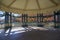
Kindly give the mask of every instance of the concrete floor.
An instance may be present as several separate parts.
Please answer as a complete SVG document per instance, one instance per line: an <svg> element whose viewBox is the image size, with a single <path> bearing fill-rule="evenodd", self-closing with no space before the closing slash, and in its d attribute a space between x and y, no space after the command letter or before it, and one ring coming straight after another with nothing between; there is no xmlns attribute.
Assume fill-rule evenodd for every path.
<svg viewBox="0 0 60 40"><path fill-rule="evenodd" d="M7 35L8 31L7 30L6 34L3 35L1 32L4 30L2 28L0 31L0 40L60 40L60 30L50 30L40 27L32 27L31 26L32 30L26 31L25 30L23 27L19 27L17 28L13 28L11 31L10 35Z"/></svg>

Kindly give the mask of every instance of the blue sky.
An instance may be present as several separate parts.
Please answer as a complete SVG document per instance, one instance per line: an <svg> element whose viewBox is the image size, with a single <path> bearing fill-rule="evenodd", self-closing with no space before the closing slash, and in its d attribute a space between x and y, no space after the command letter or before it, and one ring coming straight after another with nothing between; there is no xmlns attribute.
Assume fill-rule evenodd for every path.
<svg viewBox="0 0 60 40"><path fill-rule="evenodd" d="M2 10L1 12L0 10L0 14L3 14Z"/></svg>
<svg viewBox="0 0 60 40"><path fill-rule="evenodd" d="M4 17L0 17L0 20L4 19L6 17L2 16ZM3 14L5 12L0 11L0 14Z"/></svg>

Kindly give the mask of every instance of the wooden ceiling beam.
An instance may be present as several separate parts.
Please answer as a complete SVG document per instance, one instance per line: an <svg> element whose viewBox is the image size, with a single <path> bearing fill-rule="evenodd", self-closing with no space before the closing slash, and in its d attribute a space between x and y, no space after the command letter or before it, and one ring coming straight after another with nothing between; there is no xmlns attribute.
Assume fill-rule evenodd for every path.
<svg viewBox="0 0 60 40"><path fill-rule="evenodd" d="M40 1L36 0L37 5L39 9L41 9L40 6L39 2Z"/></svg>
<svg viewBox="0 0 60 40"><path fill-rule="evenodd" d="M14 0L7 6L9 7L15 2L17 1L15 0Z"/></svg>
<svg viewBox="0 0 60 40"><path fill-rule="evenodd" d="M28 4L28 0L26 0L25 6L24 9L26 9Z"/></svg>
<svg viewBox="0 0 60 40"><path fill-rule="evenodd" d="M57 6L59 4L54 1L54 0L50 0L51 2Z"/></svg>

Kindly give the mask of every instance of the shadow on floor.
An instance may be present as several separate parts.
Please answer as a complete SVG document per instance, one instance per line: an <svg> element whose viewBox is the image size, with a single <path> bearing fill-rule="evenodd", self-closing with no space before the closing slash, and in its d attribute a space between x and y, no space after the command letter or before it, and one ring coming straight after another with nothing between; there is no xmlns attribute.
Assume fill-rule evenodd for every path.
<svg viewBox="0 0 60 40"><path fill-rule="evenodd" d="M56 30L33 30L31 31L25 32L17 34L10 35L8 36L4 36L0 35L0 40L60 40L60 31Z"/></svg>

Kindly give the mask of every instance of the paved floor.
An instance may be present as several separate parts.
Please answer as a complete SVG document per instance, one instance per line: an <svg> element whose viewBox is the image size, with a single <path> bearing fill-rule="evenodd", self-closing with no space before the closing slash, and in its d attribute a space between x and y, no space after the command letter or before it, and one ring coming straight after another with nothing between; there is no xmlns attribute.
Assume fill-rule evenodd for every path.
<svg viewBox="0 0 60 40"><path fill-rule="evenodd" d="M60 31L58 30L43 30L35 29L30 30L32 31L28 31L20 30L18 31L14 30L16 31L12 30L12 33L9 34L11 35L3 34L0 32L0 40L60 40ZM43 27L42 29L44 29Z"/></svg>

